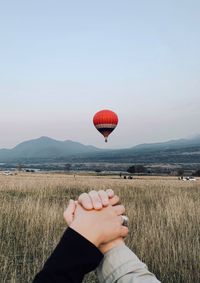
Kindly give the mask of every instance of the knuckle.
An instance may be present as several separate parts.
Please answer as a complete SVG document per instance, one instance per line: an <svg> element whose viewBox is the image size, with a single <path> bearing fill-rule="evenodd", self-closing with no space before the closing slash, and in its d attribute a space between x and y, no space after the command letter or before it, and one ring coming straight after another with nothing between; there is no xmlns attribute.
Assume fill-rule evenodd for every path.
<svg viewBox="0 0 200 283"><path fill-rule="evenodd" d="M87 193L84 193L80 194L80 195L78 199L79 200L83 199L83 198L87 197Z"/></svg>
<svg viewBox="0 0 200 283"><path fill-rule="evenodd" d="M90 197L94 200L98 200L99 198L98 193L95 191L91 191L89 194Z"/></svg>
<svg viewBox="0 0 200 283"><path fill-rule="evenodd" d="M121 209L124 213L125 212L125 208L124 205L121 205Z"/></svg>
<svg viewBox="0 0 200 283"><path fill-rule="evenodd" d="M105 192L103 191L99 191L98 193L99 197L101 197L103 199L107 198L107 196Z"/></svg>
<svg viewBox="0 0 200 283"><path fill-rule="evenodd" d="M119 196L116 195L115 197L117 202L121 201L120 200Z"/></svg>
<svg viewBox="0 0 200 283"><path fill-rule="evenodd" d="M113 195L114 193L112 189L107 189L106 192L108 195Z"/></svg>

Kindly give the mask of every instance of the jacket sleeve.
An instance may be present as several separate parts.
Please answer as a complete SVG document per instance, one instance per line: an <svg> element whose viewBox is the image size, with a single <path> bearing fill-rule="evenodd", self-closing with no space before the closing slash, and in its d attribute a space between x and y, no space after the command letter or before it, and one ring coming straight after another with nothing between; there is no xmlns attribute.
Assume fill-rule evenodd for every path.
<svg viewBox="0 0 200 283"><path fill-rule="evenodd" d="M47 260L42 269L35 277L32 283L78 283L82 282L84 275L89 272L95 269L103 258L103 256L99 250L90 242L78 233L69 227L65 232L60 241L53 252Z"/></svg>
<svg viewBox="0 0 200 283"><path fill-rule="evenodd" d="M148 271L147 266L142 262L138 258L126 245L122 245L112 249L105 254L103 259L97 269L97 274L99 283L160 283L160 281L156 279L155 275Z"/></svg>

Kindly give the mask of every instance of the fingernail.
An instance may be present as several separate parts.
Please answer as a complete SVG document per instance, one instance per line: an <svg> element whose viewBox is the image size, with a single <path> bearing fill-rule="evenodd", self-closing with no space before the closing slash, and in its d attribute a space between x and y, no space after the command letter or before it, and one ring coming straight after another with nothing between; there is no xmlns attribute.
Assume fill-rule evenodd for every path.
<svg viewBox="0 0 200 283"><path fill-rule="evenodd" d="M85 205L88 207L86 208L90 210L91 209L93 209L93 207L91 203L89 202L88 201Z"/></svg>
<svg viewBox="0 0 200 283"><path fill-rule="evenodd" d="M102 204L98 202L97 204L96 202L96 207L97 209L101 209L102 208Z"/></svg>
<svg viewBox="0 0 200 283"><path fill-rule="evenodd" d="M109 201L106 199L104 199L103 204L105 206L109 205Z"/></svg>

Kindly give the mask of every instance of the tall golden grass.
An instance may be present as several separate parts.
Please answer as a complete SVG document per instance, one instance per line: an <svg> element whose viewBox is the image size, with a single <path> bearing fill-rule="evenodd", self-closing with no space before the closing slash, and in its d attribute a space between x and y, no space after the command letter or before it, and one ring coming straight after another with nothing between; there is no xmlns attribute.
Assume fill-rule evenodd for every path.
<svg viewBox="0 0 200 283"><path fill-rule="evenodd" d="M117 177L73 176L61 174L22 174L15 176L6 176L0 175L0 283L24 283L31 282L34 276L39 270L59 240L66 226L62 216L64 210L70 198L77 198L80 193L84 191L112 188L120 197L122 202L125 206L130 220L129 228L130 232L126 240L127 245L146 263L151 271L164 283L200 283L200 183L200 182L183 182L173 178L142 177L131 180L123 180ZM86 277L85 282L97 282L93 273Z"/></svg>

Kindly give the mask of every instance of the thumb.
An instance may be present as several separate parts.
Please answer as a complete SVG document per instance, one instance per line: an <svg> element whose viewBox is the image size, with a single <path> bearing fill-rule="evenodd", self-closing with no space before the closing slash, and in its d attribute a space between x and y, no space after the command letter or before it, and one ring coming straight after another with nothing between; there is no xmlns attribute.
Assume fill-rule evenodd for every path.
<svg viewBox="0 0 200 283"><path fill-rule="evenodd" d="M64 212L64 215L63 213L64 218L68 225L69 225L73 222L75 209L76 209L76 204L74 200L70 199L68 206Z"/></svg>

